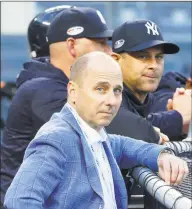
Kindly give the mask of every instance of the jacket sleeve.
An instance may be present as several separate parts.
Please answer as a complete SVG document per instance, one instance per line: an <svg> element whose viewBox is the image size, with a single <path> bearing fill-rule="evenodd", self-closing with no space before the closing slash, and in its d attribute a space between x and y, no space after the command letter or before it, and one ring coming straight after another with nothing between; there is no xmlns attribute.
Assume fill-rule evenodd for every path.
<svg viewBox="0 0 192 209"><path fill-rule="evenodd" d="M139 140L136 140L129 137L120 136L116 135L110 135L110 142L111 146L114 156L117 161L118 164L121 169L125 169L140 165L148 167L152 170L156 172L158 171L158 169L157 160L159 155L162 150L167 149L166 147L162 145L158 145L151 143L147 143L143 141Z"/></svg>
<svg viewBox="0 0 192 209"><path fill-rule="evenodd" d="M51 134L47 135L45 134L37 138L32 141L26 151L25 156L23 162L6 193L5 198L4 204L5 208L10 209L43 209L44 202L53 191L58 184L63 174L63 170L65 165L66 159L65 153L63 153L61 143L59 143L58 138L59 136Z"/></svg>
<svg viewBox="0 0 192 209"><path fill-rule="evenodd" d="M167 106L166 108L168 100L168 99L172 98L174 92L172 90L166 89L166 91L165 91L161 89L162 90L159 90L153 93L153 101L154 101L150 109L150 112L154 112L167 111Z"/></svg>
<svg viewBox="0 0 192 209"><path fill-rule="evenodd" d="M154 129L150 122L138 115L127 110L122 106L121 106L117 114L111 123L108 127L106 127L107 132L111 134L115 134L122 135L137 139L147 141L145 142L158 143L159 141L159 136Z"/></svg>
<svg viewBox="0 0 192 209"><path fill-rule="evenodd" d="M182 136L182 132L183 124L182 117L178 111L173 110L171 111L164 111L157 113L152 113L147 116L147 120L154 126L158 127L161 131L161 132L165 134L170 138L176 137L180 138Z"/></svg>

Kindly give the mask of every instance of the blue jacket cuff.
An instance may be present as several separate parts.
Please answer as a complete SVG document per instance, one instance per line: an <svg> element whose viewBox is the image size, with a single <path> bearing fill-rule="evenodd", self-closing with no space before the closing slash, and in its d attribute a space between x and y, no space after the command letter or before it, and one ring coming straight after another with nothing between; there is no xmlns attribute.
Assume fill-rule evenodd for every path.
<svg viewBox="0 0 192 209"><path fill-rule="evenodd" d="M168 149L166 148L168 147L161 145L157 145L150 149L149 150L147 155L145 159L144 157L144 161L143 163L149 167L149 168L155 172L159 171L158 170L158 158L161 152Z"/></svg>

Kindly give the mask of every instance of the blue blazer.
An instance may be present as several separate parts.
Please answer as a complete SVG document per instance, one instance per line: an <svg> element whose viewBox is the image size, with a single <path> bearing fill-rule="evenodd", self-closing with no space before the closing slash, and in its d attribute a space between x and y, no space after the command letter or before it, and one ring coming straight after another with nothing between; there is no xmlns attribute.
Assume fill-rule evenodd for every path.
<svg viewBox="0 0 192 209"><path fill-rule="evenodd" d="M28 147L25 153L24 160L6 194L4 204L6 209L95 209L102 209L104 205L102 189L93 156L81 130L74 117L68 108L64 106L60 113L55 113L49 121L41 127L37 134ZM108 157L112 172L114 184L115 194L118 209L127 209L127 193L123 178L121 174L120 168L130 168L139 165L147 166L157 172L157 159L160 152L165 148L164 146L152 144L122 136L114 135L108 135L107 141L102 143Z"/></svg>

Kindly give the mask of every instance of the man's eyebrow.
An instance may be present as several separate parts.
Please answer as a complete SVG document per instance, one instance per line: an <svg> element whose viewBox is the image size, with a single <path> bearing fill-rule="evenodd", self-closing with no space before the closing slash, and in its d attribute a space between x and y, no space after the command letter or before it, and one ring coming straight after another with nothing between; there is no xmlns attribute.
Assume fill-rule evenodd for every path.
<svg viewBox="0 0 192 209"><path fill-rule="evenodd" d="M100 82L96 83L96 86L101 85L105 86L103 85L108 86L110 85L109 82ZM123 89L123 86L121 85L116 85L115 88L119 88Z"/></svg>
<svg viewBox="0 0 192 209"><path fill-rule="evenodd" d="M123 86L121 85L116 85L115 88L119 88L119 89L123 90Z"/></svg>
<svg viewBox="0 0 192 209"><path fill-rule="evenodd" d="M164 52L160 52L158 53L156 54L158 55L164 55Z"/></svg>
<svg viewBox="0 0 192 209"><path fill-rule="evenodd" d="M97 83L95 84L97 85L110 85L109 82L99 82Z"/></svg>

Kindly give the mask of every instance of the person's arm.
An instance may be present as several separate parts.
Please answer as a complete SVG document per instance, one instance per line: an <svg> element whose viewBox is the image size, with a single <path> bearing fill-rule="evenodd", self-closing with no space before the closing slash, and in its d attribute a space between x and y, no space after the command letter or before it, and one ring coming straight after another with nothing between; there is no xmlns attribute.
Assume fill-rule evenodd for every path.
<svg viewBox="0 0 192 209"><path fill-rule="evenodd" d="M186 134L189 130L185 127L188 127L191 119L191 100L192 102L191 95L191 90L186 90L182 88L178 88L174 94L173 99L169 99L167 105L168 111L165 111L157 113L153 113L149 114L147 118L154 126L158 127L161 131L162 132L170 137L178 137L178 139L181 139L183 134Z"/></svg>
<svg viewBox="0 0 192 209"><path fill-rule="evenodd" d="M170 111L164 111L156 113L150 113L146 118L152 125L159 128L161 132L165 134L170 138L177 137L178 139L181 137L182 133L183 124L182 117L180 113L174 110Z"/></svg>
<svg viewBox="0 0 192 209"><path fill-rule="evenodd" d="M16 175L6 193L4 202L5 208L10 209L44 209L44 203L56 187L62 177L63 173L64 166L66 161L66 157L62 150L62 145L61 140L60 142L61 137L54 133L55 134L42 134L37 138L32 141L26 151L24 160Z"/></svg>
<svg viewBox="0 0 192 209"><path fill-rule="evenodd" d="M157 91L152 93L153 97L153 102L151 107L150 108L150 113L165 111L167 111L167 103L168 99L171 99L173 95L173 90L171 89L166 89L166 91L163 89L161 89Z"/></svg>
<svg viewBox="0 0 192 209"><path fill-rule="evenodd" d="M172 150L164 146L144 142L144 141L132 139L128 137L118 136L112 136L111 134L110 142L114 156L115 157L120 168L129 168L141 165L149 168L155 172L159 172L160 177L165 180L169 184L180 183L184 180L188 173L188 169L187 165L185 161L171 154L166 153L165 154L166 150L173 152Z"/></svg>
<svg viewBox="0 0 192 209"><path fill-rule="evenodd" d="M144 140L144 141L158 144L160 139L159 135L154 129L150 122L146 120L140 116L133 113L121 106L117 114L111 123L108 127L106 127L107 132L111 134L115 134L122 135L137 139Z"/></svg>
<svg viewBox="0 0 192 209"><path fill-rule="evenodd" d="M110 142L113 153L116 160L121 169L131 168L139 165L146 166L153 170L154 171L158 171L157 160L159 155L161 151L165 149L166 147L161 145L157 145L152 143L148 143L141 140L136 140L129 137L127 137L116 135L110 135Z"/></svg>

